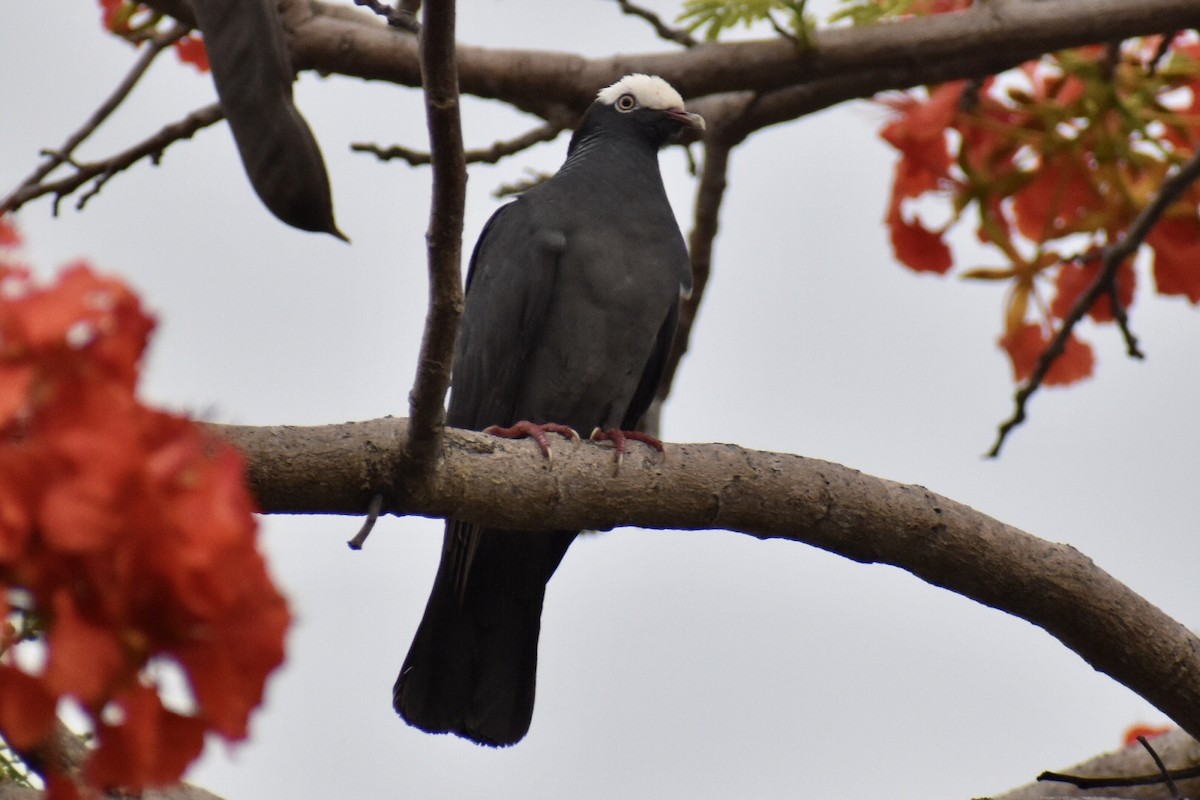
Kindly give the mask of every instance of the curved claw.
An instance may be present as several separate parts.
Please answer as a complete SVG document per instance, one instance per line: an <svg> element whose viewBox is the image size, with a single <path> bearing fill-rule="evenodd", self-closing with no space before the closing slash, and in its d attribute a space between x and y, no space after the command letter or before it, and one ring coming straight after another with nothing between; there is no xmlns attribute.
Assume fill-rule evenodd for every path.
<svg viewBox="0 0 1200 800"><path fill-rule="evenodd" d="M664 453L664 446L661 440L649 434L637 431L625 431L615 428L595 428L589 438L593 441L611 440L614 445L616 464L614 474L618 473L627 449L626 445L627 441L639 441L651 447L660 453Z"/></svg>
<svg viewBox="0 0 1200 800"><path fill-rule="evenodd" d="M556 423L534 423L527 420L521 420L508 427L493 425L483 429L483 433L511 439L526 438L533 438L538 444L543 454L548 460L552 460L552 455L546 433L554 433L576 442L580 441L579 435L575 430L568 426Z"/></svg>

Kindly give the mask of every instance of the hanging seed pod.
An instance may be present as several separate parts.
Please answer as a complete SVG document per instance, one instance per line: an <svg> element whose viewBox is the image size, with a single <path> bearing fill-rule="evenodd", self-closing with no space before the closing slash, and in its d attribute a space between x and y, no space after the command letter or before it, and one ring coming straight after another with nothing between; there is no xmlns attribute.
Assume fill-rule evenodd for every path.
<svg viewBox="0 0 1200 800"><path fill-rule="evenodd" d="M265 206L280 220L302 230L328 233L346 241L334 220L329 181L320 149L309 127L292 102L293 72L285 44L282 26L274 0L192 0L198 26L204 37L216 90L251 184Z"/></svg>

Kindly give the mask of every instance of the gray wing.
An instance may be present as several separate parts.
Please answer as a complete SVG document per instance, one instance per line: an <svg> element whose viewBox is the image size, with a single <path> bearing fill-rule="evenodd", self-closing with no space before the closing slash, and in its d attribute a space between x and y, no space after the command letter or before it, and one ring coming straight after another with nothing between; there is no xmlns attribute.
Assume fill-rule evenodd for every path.
<svg viewBox="0 0 1200 800"><path fill-rule="evenodd" d="M559 231L542 229L535 223L532 205L520 198L498 210L487 223L472 255L466 283L466 307L456 352L447 422L453 426L479 430L492 424L507 425L516 422L515 407L531 353L537 342L553 292L566 237Z"/></svg>
<svg viewBox="0 0 1200 800"><path fill-rule="evenodd" d="M572 532L518 532L487 529L466 522L447 520L441 561L426 610L393 691L394 708L412 725L434 732L452 731L479 742L506 746L521 739L529 727L534 701L537 645L545 585L576 533ZM466 308L457 349L447 423L478 430L492 424L508 425L516 421L518 399L551 302L565 237L536 224L533 204L519 199L497 211L485 226L472 256L467 279Z"/></svg>

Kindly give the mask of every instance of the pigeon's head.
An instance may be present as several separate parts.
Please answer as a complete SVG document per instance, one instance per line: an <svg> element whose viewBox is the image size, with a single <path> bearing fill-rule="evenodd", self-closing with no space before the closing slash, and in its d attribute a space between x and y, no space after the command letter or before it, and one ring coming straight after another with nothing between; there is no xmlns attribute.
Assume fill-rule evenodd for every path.
<svg viewBox="0 0 1200 800"><path fill-rule="evenodd" d="M705 123L700 115L686 111L682 97L672 86L660 77L642 74L630 74L600 91L580 127L584 129L630 135L648 142L657 150L682 133L704 131Z"/></svg>

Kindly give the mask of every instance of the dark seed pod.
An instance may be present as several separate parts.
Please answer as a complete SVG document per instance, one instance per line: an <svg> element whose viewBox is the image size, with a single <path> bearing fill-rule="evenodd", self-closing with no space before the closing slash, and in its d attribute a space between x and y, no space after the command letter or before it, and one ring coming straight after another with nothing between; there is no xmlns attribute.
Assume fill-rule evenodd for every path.
<svg viewBox="0 0 1200 800"><path fill-rule="evenodd" d="M292 102L293 73L285 45L282 26L274 0L192 0L199 29L204 36L216 90L249 179L260 200L282 222L302 230L329 233L346 241L334 220L329 181L320 149L309 127Z"/></svg>

